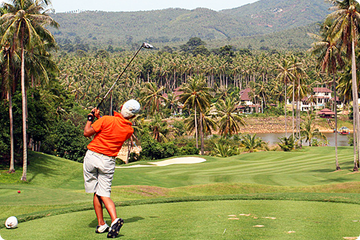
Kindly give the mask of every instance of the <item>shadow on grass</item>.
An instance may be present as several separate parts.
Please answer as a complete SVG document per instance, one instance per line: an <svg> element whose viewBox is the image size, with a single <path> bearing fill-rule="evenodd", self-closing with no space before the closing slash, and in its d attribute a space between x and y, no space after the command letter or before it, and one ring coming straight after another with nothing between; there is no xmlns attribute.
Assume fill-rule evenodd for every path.
<svg viewBox="0 0 360 240"><path fill-rule="evenodd" d="M50 176L54 173L56 168L51 168L46 166L48 161L48 159L43 156L39 155L41 154L36 154L32 152L29 152L28 157L28 159L32 159L28 161L28 169L33 173L31 177L31 178L28 179L28 182L32 182L37 176L40 173L45 175L46 176Z"/></svg>
<svg viewBox="0 0 360 240"><path fill-rule="evenodd" d="M319 182L327 184L337 183L341 183L348 182L348 179L341 177L337 177L339 178L332 178L321 180Z"/></svg>
<svg viewBox="0 0 360 240"><path fill-rule="evenodd" d="M317 169L315 170L309 170L309 172L322 173L331 173L335 171L335 169Z"/></svg>
<svg viewBox="0 0 360 240"><path fill-rule="evenodd" d="M126 218L128 219L123 219L124 221L124 223L131 223L136 222L142 220L146 219L145 218L138 216L134 216L136 217ZM95 218L89 225L90 228L96 228L96 227L98 223L97 219Z"/></svg>

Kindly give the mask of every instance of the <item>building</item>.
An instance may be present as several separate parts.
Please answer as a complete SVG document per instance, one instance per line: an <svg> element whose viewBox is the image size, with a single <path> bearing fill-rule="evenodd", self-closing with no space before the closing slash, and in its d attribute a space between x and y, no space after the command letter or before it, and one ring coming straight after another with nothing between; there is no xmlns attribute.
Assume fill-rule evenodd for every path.
<svg viewBox="0 0 360 240"><path fill-rule="evenodd" d="M304 111L315 110L323 109L329 102L333 102L334 100L333 96L332 95L333 92L329 89L324 87L316 87L315 89L314 87L312 94L302 99L299 103L300 111ZM343 104L338 97L336 97L337 106L338 110L343 108ZM287 104L291 104L290 100L291 98L290 96L287 103ZM296 106L297 102L295 102L294 105L296 109Z"/></svg>
<svg viewBox="0 0 360 240"><path fill-rule="evenodd" d="M242 113L251 113L255 112L257 113L261 112L261 108L260 104L254 104L251 99L250 94L251 92L251 88L247 88L245 89L240 91L239 96L240 94L240 105L236 108Z"/></svg>

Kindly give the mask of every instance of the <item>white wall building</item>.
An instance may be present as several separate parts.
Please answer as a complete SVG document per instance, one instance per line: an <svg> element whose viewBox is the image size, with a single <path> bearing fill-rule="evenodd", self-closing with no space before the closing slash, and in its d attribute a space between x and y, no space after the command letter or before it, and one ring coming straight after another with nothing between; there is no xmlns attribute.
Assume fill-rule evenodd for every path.
<svg viewBox="0 0 360 240"><path fill-rule="evenodd" d="M332 92L330 89L323 87L317 87L313 89L313 94L310 95L306 97L300 101L299 106L301 111L308 111L312 109L316 110L325 108L326 104L331 101L332 103L333 99ZM343 103L340 101L338 97L337 98L337 106L338 110L343 108ZM291 97L290 97L287 102L289 102L286 104L291 104L290 99L291 101ZM294 106L296 108L297 101L296 103L295 101Z"/></svg>

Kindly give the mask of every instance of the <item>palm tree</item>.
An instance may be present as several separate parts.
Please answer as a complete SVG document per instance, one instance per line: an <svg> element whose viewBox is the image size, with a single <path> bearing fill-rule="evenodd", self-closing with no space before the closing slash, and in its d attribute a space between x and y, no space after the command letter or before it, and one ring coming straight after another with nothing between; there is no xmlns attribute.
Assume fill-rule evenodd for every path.
<svg viewBox="0 0 360 240"><path fill-rule="evenodd" d="M335 153L336 171L341 169L339 165L337 147L338 147L337 138L337 94L337 90L336 77L335 77L338 67L341 68L344 66L344 61L342 60L341 53L340 49L338 45L339 45L329 31L331 24L329 21L325 21L321 28L321 36L315 35L311 35L318 41L312 44L312 48L310 50L317 58L320 67L322 72L327 70L328 74L332 74L333 78L334 103L335 121Z"/></svg>
<svg viewBox="0 0 360 240"><path fill-rule="evenodd" d="M55 40L50 32L45 27L49 25L54 27L58 27L58 23L53 20L46 12L46 8L50 2L46 0L12 0L11 3L3 3L3 8L6 9L6 14L1 16L0 21L5 30L1 40L1 44L4 45L7 41L16 46L15 51L20 44L21 68L21 80L22 102L23 132L23 173L21 179L22 181L26 181L27 165L27 137L26 133L27 125L27 103L26 99L25 72L25 50L31 51L33 49L45 50L45 41L55 43Z"/></svg>
<svg viewBox="0 0 360 240"><path fill-rule="evenodd" d="M309 146L313 146L311 142L314 137L318 137L323 139L326 140L326 136L322 133L318 130L320 129L315 128L313 122L314 118L315 117L311 115L307 115L301 125L301 132L300 130L301 135L305 140L305 141L309 143Z"/></svg>
<svg viewBox="0 0 360 240"><path fill-rule="evenodd" d="M164 121L162 119L159 113L157 114L156 114L154 119L150 122L149 127L150 130L154 139L159 142L168 142L168 140L167 136L169 133L169 129L168 124Z"/></svg>
<svg viewBox="0 0 360 240"><path fill-rule="evenodd" d="M215 110L216 116L220 118L218 122L219 122L219 126L220 134L224 137L231 136L235 134L238 134L240 130L240 126L245 126L246 124L244 120L237 112L236 105L232 100L231 98L227 98L224 100L220 99L214 106L215 106Z"/></svg>
<svg viewBox="0 0 360 240"><path fill-rule="evenodd" d="M356 72L355 46L357 45L359 24L360 22L360 7L359 3L355 0L345 0L341 1L337 0L331 0L335 7L335 11L333 13L329 14L327 18L329 21L333 21L330 31L331 35L335 37L335 41L339 41L343 48L345 48L348 57L351 58L352 82L353 107L354 111L354 142L356 139L356 144L353 145L355 149L357 146L358 153L360 148L360 126L359 117L358 94L358 88ZM354 156L354 171L358 171L358 167L356 153Z"/></svg>
<svg viewBox="0 0 360 240"><path fill-rule="evenodd" d="M185 122L186 128L188 132L192 132L196 129L195 126L201 124L202 127L203 125L201 138L203 139L204 137L202 136L206 135L208 135L207 136L212 134L212 131L216 131L217 129L217 123L215 119L214 120L214 115L211 108L207 108L205 113L201 114L201 116L195 118L194 114L191 114L191 116L189 118L185 119ZM197 119L198 123L196 125L195 123L195 119ZM203 140L202 143L203 145Z"/></svg>
<svg viewBox="0 0 360 240"><path fill-rule="evenodd" d="M141 100L140 100L143 104L144 108L150 110L150 113L154 114L159 113L160 105L162 101L166 101L166 97L163 96L164 86L161 86L159 89L155 82L146 82L144 86L141 91L142 96L143 96Z"/></svg>
<svg viewBox="0 0 360 240"><path fill-rule="evenodd" d="M194 109L195 125L196 147L198 149L198 129L197 112L200 111L200 118L202 118L202 115L210 105L211 99L212 97L210 93L213 90L207 86L205 79L201 75L196 75L190 78L185 85L184 85L178 90L183 92L179 97L179 102L183 103L185 107L189 109L189 110ZM201 153L202 155L204 150L203 141L203 130L202 121L200 121L200 132L202 139Z"/></svg>
<svg viewBox="0 0 360 240"><path fill-rule="evenodd" d="M2 48L0 52L1 69L1 73L2 81L1 87L6 94L7 92L7 98L9 103L9 107L10 139L10 162L9 173L15 173L14 145L13 124L13 112L12 97L12 93L15 88L16 81L12 80L14 77L13 69L14 69L16 54L14 57L12 54L9 43L6 43Z"/></svg>
<svg viewBox="0 0 360 240"><path fill-rule="evenodd" d="M291 57L291 61L293 73L295 77L294 79L292 88L293 100L296 100L297 104L296 105L296 130L298 134L298 138L300 138L300 110L299 106L302 98L306 96L307 91L305 87L305 85L302 81L306 75L305 71L303 67L303 63L299 61L296 57L292 55ZM297 82L294 81L297 80ZM294 113L293 116L294 118Z"/></svg>
<svg viewBox="0 0 360 240"><path fill-rule="evenodd" d="M287 138L287 108L286 104L287 100L287 84L292 81L291 80L295 78L295 77L292 72L293 69L292 68L290 61L286 60L288 59L283 59L281 63L279 65L278 63L277 73L278 71L277 79L280 79L285 85L284 91L285 93L285 105L284 103L285 111L285 135Z"/></svg>
<svg viewBox="0 0 360 240"><path fill-rule="evenodd" d="M249 152L254 152L256 149L264 147L266 144L261 138L257 138L256 135L257 134L249 135L251 134L246 134L241 141L241 145L245 147Z"/></svg>

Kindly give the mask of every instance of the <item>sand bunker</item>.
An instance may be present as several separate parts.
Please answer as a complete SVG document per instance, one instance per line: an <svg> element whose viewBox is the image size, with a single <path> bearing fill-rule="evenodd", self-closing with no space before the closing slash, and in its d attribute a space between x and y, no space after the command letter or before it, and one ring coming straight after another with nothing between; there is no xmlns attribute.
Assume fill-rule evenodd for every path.
<svg viewBox="0 0 360 240"><path fill-rule="evenodd" d="M120 167L115 167L118 168L128 168L141 167L145 167L162 166L166 166L176 164L192 164L204 162L206 161L205 159L198 157L182 157L180 158L176 158L162 161L158 162L147 162L152 165L136 165Z"/></svg>

